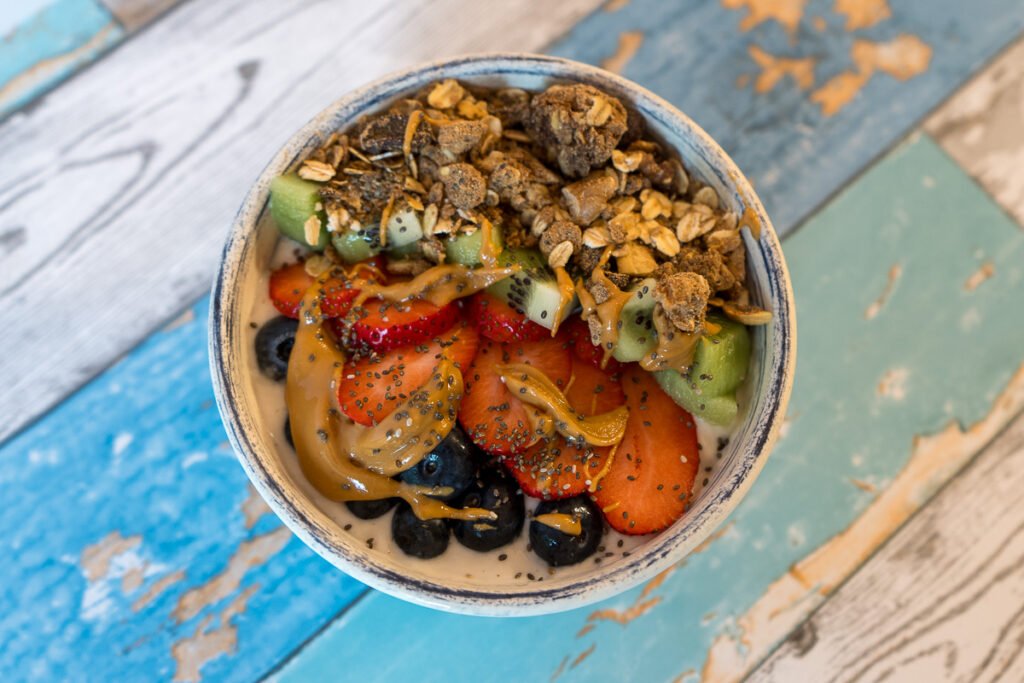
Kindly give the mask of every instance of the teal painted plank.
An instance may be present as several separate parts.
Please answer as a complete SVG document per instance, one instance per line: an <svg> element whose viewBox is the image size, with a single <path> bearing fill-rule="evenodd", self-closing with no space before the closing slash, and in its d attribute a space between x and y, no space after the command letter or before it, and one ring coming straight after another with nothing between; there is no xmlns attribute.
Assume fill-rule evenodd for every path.
<svg viewBox="0 0 1024 683"><path fill-rule="evenodd" d="M278 673L277 682L329 680L340 670L353 680L411 680L444 683L454 680L549 680L562 666L558 680L670 681L686 672L699 672L716 637L742 634L739 620L789 568L844 529L871 504L872 495L861 487L884 489L907 465L915 435L936 432L955 419L966 426L983 419L1024 358L1020 341L1024 328L1024 234L926 137L893 152L783 244L792 272L800 325L800 355L787 432L748 497L733 515L724 535L645 595L640 588L597 606L552 616L514 620L495 620L440 614L374 593L333 624ZM814 605L814 585L804 588L809 599L785 606L797 615ZM628 618L630 608L644 614L625 626L608 617ZM898 276L890 287L887 275L898 264ZM587 620L598 610L616 610L596 619ZM769 644L762 643L754 658L764 655ZM920 501L928 487L918 481ZM746 632L756 643L765 636ZM589 622L594 630L577 635Z"/></svg>
<svg viewBox="0 0 1024 683"><path fill-rule="evenodd" d="M5 9L0 21L12 22L15 18L24 19L17 27L4 32L0 45L0 118L30 101L55 85L120 41L125 33L107 10L94 0L53 0L28 19L22 12Z"/></svg>
<svg viewBox="0 0 1024 683"><path fill-rule="evenodd" d="M844 3L864 8L893 6L872 25L847 30L849 18L835 14L833 0L778 2L771 0L725 0L701 3L630 0L621 11L593 13L551 49L552 53L599 65L616 52L621 32L640 33L643 42L625 65L622 73L676 104L721 143L753 181L780 234L789 231L906 131L1024 29L1024 4L1018 0L902 0ZM805 60L808 83L778 72L778 82L761 81L762 93L755 90L767 69L758 66L755 56L767 63L773 57ZM832 78L857 73L856 60L872 73L860 87L841 88ZM822 104L843 92L856 96L836 112L826 113ZM871 45L892 43L891 49L878 51ZM854 27L869 23L871 18L855 18ZM855 86L856 77L844 82Z"/></svg>
<svg viewBox="0 0 1024 683"><path fill-rule="evenodd" d="M250 499L245 477L229 447L213 400L206 347L207 302L201 303L180 326L158 334L22 434L0 446L0 556L0 680L125 680L190 679L195 670L206 680L250 681L265 673L365 589L324 562L293 537L257 499Z"/></svg>

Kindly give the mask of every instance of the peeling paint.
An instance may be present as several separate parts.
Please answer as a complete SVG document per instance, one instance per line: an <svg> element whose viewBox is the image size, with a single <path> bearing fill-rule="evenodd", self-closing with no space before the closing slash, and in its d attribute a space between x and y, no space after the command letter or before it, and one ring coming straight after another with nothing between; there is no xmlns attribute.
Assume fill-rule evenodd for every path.
<svg viewBox="0 0 1024 683"><path fill-rule="evenodd" d="M172 585L179 582L184 579L185 575L184 570L178 570L160 578L156 581L138 598L132 603L132 611L138 612L155 599Z"/></svg>
<svg viewBox="0 0 1024 683"><path fill-rule="evenodd" d="M724 8L734 10L746 8L747 12L740 22L740 30L746 32L766 21L773 20L782 25L791 36L795 34L796 29L803 16L804 10L807 0L721 0Z"/></svg>
<svg viewBox="0 0 1024 683"><path fill-rule="evenodd" d="M861 479L853 478L849 478L850 483L859 489L873 495L878 493L878 488L870 482Z"/></svg>
<svg viewBox="0 0 1024 683"><path fill-rule="evenodd" d="M879 396L891 399L897 401L903 401L906 397L906 384L909 377L909 371L904 368L894 368L885 372L878 384L876 390Z"/></svg>
<svg viewBox="0 0 1024 683"><path fill-rule="evenodd" d="M984 263L975 271L971 274L964 284L965 291L973 291L995 274L995 265L990 261Z"/></svg>
<svg viewBox="0 0 1024 683"><path fill-rule="evenodd" d="M802 91L808 89L815 83L814 70L816 61L813 57L799 58L788 58L772 55L759 46L751 44L748 48L748 53L761 70L754 83L754 91L760 94L769 93L784 77L789 76Z"/></svg>
<svg viewBox="0 0 1024 683"><path fill-rule="evenodd" d="M902 275L902 268L901 264L897 263L890 267L887 278L887 284L878 298L867 307L864 314L865 319L870 320L874 319L883 308L892 294L898 281Z"/></svg>
<svg viewBox="0 0 1024 683"><path fill-rule="evenodd" d="M291 537L290 531L284 526L268 533L241 543L229 560L226 569L203 585L190 590L181 596L172 615L179 624L197 616L203 609L220 601L237 591L244 576L250 569L263 564L272 556L284 548Z"/></svg>
<svg viewBox="0 0 1024 683"><path fill-rule="evenodd" d="M845 30L849 32L856 30L870 27L891 17L891 12L887 0L835 0L834 12L846 17Z"/></svg>
<svg viewBox="0 0 1024 683"><path fill-rule="evenodd" d="M615 73L622 73L628 63L637 53L644 41L644 36L642 32L636 31L624 32L619 36L617 49L613 55L602 61L601 67L609 71Z"/></svg>
<svg viewBox="0 0 1024 683"><path fill-rule="evenodd" d="M938 434L915 438L909 461L887 489L847 528L800 561L772 583L757 601L736 621L738 632L718 635L708 652L702 673L702 681L709 683L740 680L863 562L944 483L957 473L1011 419L1024 408L1024 368L1022 364L985 417L964 431L953 421Z"/></svg>
<svg viewBox="0 0 1024 683"><path fill-rule="evenodd" d="M138 546L142 540L141 536L137 535L122 538L120 531L113 531L96 543L85 548L82 553L80 562L85 576L89 581L94 582L108 575L111 562L116 556L121 555Z"/></svg>
<svg viewBox="0 0 1024 683"><path fill-rule="evenodd" d="M629 5L629 0L608 0L603 8L604 11L609 13L616 12L624 8Z"/></svg>
<svg viewBox="0 0 1024 683"><path fill-rule="evenodd" d="M569 660L569 656L565 655L554 672L549 680L553 683L556 681L563 672Z"/></svg>
<svg viewBox="0 0 1024 683"><path fill-rule="evenodd" d="M176 664L175 674L173 680L177 683L198 683L202 679L201 668L208 662L218 657L234 653L237 647L237 627L230 622L235 616L245 611L247 601L258 588L254 583L228 604L220 615L218 627L208 631L214 615L209 615L202 620L191 636L180 640L172 646L172 654Z"/></svg>
<svg viewBox="0 0 1024 683"><path fill-rule="evenodd" d="M811 95L811 101L819 104L823 115L827 117L833 116L851 102L876 73L881 71L903 82L927 71L932 55L932 48L915 35L901 34L891 41L880 43L864 40L855 40L851 49L851 57L856 70L842 72L828 81Z"/></svg>
<svg viewBox="0 0 1024 683"><path fill-rule="evenodd" d="M579 654L573 661L570 666L570 669L574 669L589 657L593 653L596 648L596 642L588 648Z"/></svg>
<svg viewBox="0 0 1024 683"><path fill-rule="evenodd" d="M248 486L248 495L246 499L242 504L241 509L244 519L245 529L251 529L263 515L270 513L271 509L255 489L250 482Z"/></svg>

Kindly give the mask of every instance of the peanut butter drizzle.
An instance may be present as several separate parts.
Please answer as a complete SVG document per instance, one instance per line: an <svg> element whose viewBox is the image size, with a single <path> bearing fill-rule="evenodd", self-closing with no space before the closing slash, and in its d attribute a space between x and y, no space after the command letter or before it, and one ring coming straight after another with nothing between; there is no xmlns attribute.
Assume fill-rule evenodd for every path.
<svg viewBox="0 0 1024 683"><path fill-rule="evenodd" d="M657 345L655 349L640 360L641 367L650 372L666 369L674 369L684 373L692 364L697 347L702 335L700 330L693 333L686 333L677 329L667 317L659 305L654 311L653 318L657 336Z"/></svg>
<svg viewBox="0 0 1024 683"><path fill-rule="evenodd" d="M500 251L493 240L493 226L489 220L483 218L481 229L481 246L479 254L481 264L485 267L495 267L498 263L498 258Z"/></svg>
<svg viewBox="0 0 1024 683"><path fill-rule="evenodd" d="M573 516L563 513L545 513L534 517L533 521L557 530L565 534L573 536L579 536L582 532L582 526L580 521Z"/></svg>
<svg viewBox="0 0 1024 683"><path fill-rule="evenodd" d="M725 301L716 297L708 299L709 304L719 307L730 319L745 325L754 326L767 324L771 322L772 316L770 311L754 306Z"/></svg>
<svg viewBox="0 0 1024 683"><path fill-rule="evenodd" d="M756 240L759 240L761 235L761 223L756 213L748 205L744 210L738 222L738 226L741 230L743 226L748 227L751 233Z"/></svg>
<svg viewBox="0 0 1024 683"><path fill-rule="evenodd" d="M591 416L581 416L572 409L564 395L548 377L532 366L524 364L497 365L496 370L510 392L520 400L544 411L553 418L555 430L569 439L582 439L594 446L613 446L623 438L629 413L627 406L621 406L605 413Z"/></svg>
<svg viewBox="0 0 1024 683"><path fill-rule="evenodd" d="M602 367L606 366L611 357L618 340L622 309L633 295L631 292L624 292L608 279L601 269L595 268L591 277L606 287L610 297L601 304L597 304L594 298L581 281L577 283L576 289L582 308L581 316L586 322L596 316L600 324L599 331L599 342L604 353L602 361Z"/></svg>
<svg viewBox="0 0 1024 683"><path fill-rule="evenodd" d="M334 501L377 500L398 496L406 501L420 519L447 518L466 520L495 519L495 514L478 508L454 509L428 496L444 494L445 490L404 484L369 470L360 463L355 452L342 445L359 439L358 431L364 428L351 424L342 424L341 414L335 405L335 380L346 359L324 328L320 308L319 294L328 278L324 274L304 294L299 326L297 330L288 371L285 395L291 421L291 431L302 472L319 492ZM421 420L418 425L430 425L429 421ZM406 409L404 402L397 410ZM383 450L377 457L384 458Z"/></svg>
<svg viewBox="0 0 1024 683"><path fill-rule="evenodd" d="M361 286L360 293L355 299L354 306L361 306L368 299L377 298L392 302L398 302L413 298L420 298L438 306L443 306L458 298L471 295L519 271L520 267L516 265L501 267L484 266L476 269L471 269L455 264L446 264L432 267L411 280L388 285L371 283Z"/></svg>
<svg viewBox="0 0 1024 683"><path fill-rule="evenodd" d="M554 269L559 290L560 298L558 306L554 312L554 317L551 332L552 337L556 336L560 326L567 313L567 309L572 305L576 292L576 286L564 267L559 267Z"/></svg>

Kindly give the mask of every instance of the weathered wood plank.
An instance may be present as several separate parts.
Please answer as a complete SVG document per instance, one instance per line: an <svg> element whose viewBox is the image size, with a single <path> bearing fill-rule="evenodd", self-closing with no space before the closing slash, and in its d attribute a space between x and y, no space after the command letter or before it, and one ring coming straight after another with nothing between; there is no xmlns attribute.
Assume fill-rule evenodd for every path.
<svg viewBox="0 0 1024 683"><path fill-rule="evenodd" d="M1024 295L1024 234L925 136L898 149L851 186L783 244L791 267L800 323L800 360L785 433L757 483L718 538L668 576L594 607L546 617L517 620L474 619L434 613L376 594L368 596L294 658L277 676L282 681L316 680L342 667L355 679L386 677L392 680L448 681L454 678L548 680L558 671L558 682L594 679L647 681L694 680L700 671L707 681L738 681L799 623L1024 406L1024 352L1019 343L1022 319L1008 314ZM495 659L490 648L438 649L437 633L448 642L499 643L504 651L530 655ZM403 643L403 658L391 658L382 672L383 643ZM990 261L990 276L972 289L966 285ZM425 671L421 658L430 651L431 667Z"/></svg>
<svg viewBox="0 0 1024 683"><path fill-rule="evenodd" d="M1020 224L1024 225L1024 153L1024 38L1008 49L927 120L925 128L953 158L957 160Z"/></svg>
<svg viewBox="0 0 1024 683"><path fill-rule="evenodd" d="M599 65L612 57L611 65L679 106L718 140L753 181L777 228L786 233L846 183L849 178L894 143L1024 28L1024 4L1016 0L984 0L968 3L953 0L842 2L831 0L723 0L701 3L632 0L616 11L595 13L579 24L551 52Z"/></svg>
<svg viewBox="0 0 1024 683"><path fill-rule="evenodd" d="M286 138L322 107L354 86L403 65L460 52L487 50L536 50L560 34L599 1L482 3L451 0L440 2L323 3L225 0L187 3L38 105L0 125L0 145L6 162L0 165L0 346L14 351L0 358L0 376L10 381L0 399L0 441L90 378L208 289L228 224L253 177ZM53 332L53 320L61 320L59 335Z"/></svg>
<svg viewBox="0 0 1024 683"><path fill-rule="evenodd" d="M182 0L100 0L103 4L117 19L126 30L134 31L151 22L177 4Z"/></svg>
<svg viewBox="0 0 1024 683"><path fill-rule="evenodd" d="M971 466L902 530L759 668L750 681L874 681L881 680L976 681L1019 680L1022 669L1021 608L1024 603L1024 510L1018 503L1024 483L1024 415L1016 420Z"/></svg>
<svg viewBox="0 0 1024 683"><path fill-rule="evenodd" d="M49 0L45 2L28 2L25 7L6 6L0 9L0 63L0 119L65 79L76 70L99 56L123 37L123 29L104 7L94 0Z"/></svg>

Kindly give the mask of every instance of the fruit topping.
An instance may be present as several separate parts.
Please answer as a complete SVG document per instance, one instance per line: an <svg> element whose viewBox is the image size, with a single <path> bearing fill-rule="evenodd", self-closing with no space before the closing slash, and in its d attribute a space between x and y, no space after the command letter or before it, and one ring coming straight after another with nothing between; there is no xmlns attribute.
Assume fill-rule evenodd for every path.
<svg viewBox="0 0 1024 683"><path fill-rule="evenodd" d="M540 435L534 431L533 421L539 411L525 404L509 391L501 379L497 367L513 363L530 365L540 371L557 387L565 387L571 373L571 356L566 344L560 339L549 338L541 341L510 344L487 342L482 345L468 372L464 373L465 389L458 420L469 436L479 447L492 454L509 455L520 453L539 439Z"/></svg>
<svg viewBox="0 0 1024 683"><path fill-rule="evenodd" d="M461 429L456 425L443 441L414 466L399 474L399 479L405 483L427 487L440 487L451 491L436 497L447 502L460 497L475 482L477 466L484 458Z"/></svg>
<svg viewBox="0 0 1024 683"><path fill-rule="evenodd" d="M699 465L699 454L695 422L691 415L674 403L659 387L652 375L635 366L629 366L623 371L622 384L629 413L626 431L615 452L609 471L598 483L594 498L612 528L627 534L645 534L663 530L680 518L685 510Z"/></svg>
<svg viewBox="0 0 1024 683"><path fill-rule="evenodd" d="M274 307L283 315L298 319L301 302L308 288L313 285L315 279L306 272L302 262L281 267L272 273L269 282L269 294ZM360 292L360 282L379 280L380 272L373 265L357 265L353 270L354 279L350 280L343 277L333 277L325 281L321 289L321 309L324 315L331 318L345 316Z"/></svg>
<svg viewBox="0 0 1024 683"><path fill-rule="evenodd" d="M493 341L506 342L537 341L550 337L550 331L525 317L522 313L513 308L502 299L486 292L482 292L475 295L468 301L467 316L475 325L482 336Z"/></svg>
<svg viewBox="0 0 1024 683"><path fill-rule="evenodd" d="M288 370L288 361L294 344L297 327L297 322L287 317L279 316L265 323L256 334L254 343L257 364L262 373L278 383L286 378Z"/></svg>
<svg viewBox="0 0 1024 683"><path fill-rule="evenodd" d="M417 299L394 303L376 299L370 299L363 303L360 311L362 314L350 326L355 343L364 344L379 352L385 352L399 347L419 344L445 332L453 326L460 316L457 304L451 303L439 307L429 302Z"/></svg>
<svg viewBox="0 0 1024 683"><path fill-rule="evenodd" d="M529 526L529 538L533 551L552 567L577 564L593 554L601 543L604 528L600 509L587 496L577 496L572 498L541 502L534 511L534 517Z"/></svg>
<svg viewBox="0 0 1024 683"><path fill-rule="evenodd" d="M382 516L392 509L400 499L394 498L386 498L378 500L348 501L345 505L351 513L360 519L367 520L374 519Z"/></svg>
<svg viewBox="0 0 1024 683"><path fill-rule="evenodd" d="M322 251L327 244L326 215L317 207L321 202L319 184L301 178L294 174L290 173L275 178L270 184L270 213L279 231L286 236L317 251Z"/></svg>
<svg viewBox="0 0 1024 683"><path fill-rule="evenodd" d="M446 519L435 519L423 520L419 519L407 503L402 502L394 514L392 520L392 536L395 543L405 554L423 559L430 559L443 553L448 547L450 530Z"/></svg>
<svg viewBox="0 0 1024 683"><path fill-rule="evenodd" d="M525 504L522 492L514 480L499 468L490 467L482 470L478 478L461 500L460 507L467 508L477 508L491 511L496 514L496 519L492 521L485 520L457 522L452 525L456 539L463 545L476 551L485 552L508 544L520 534L525 521Z"/></svg>
<svg viewBox="0 0 1024 683"><path fill-rule="evenodd" d="M398 404L408 398L431 378L442 356L446 356L464 371L470 365L478 346L478 335L473 328L462 324L425 343L393 349L383 354L376 354L348 360L343 368L337 390L338 402L343 413L360 425L369 426L380 423L393 412Z"/></svg>
<svg viewBox="0 0 1024 683"><path fill-rule="evenodd" d="M564 304L561 286L556 276L548 267L541 253L527 249L505 249L498 258L500 265L518 267L518 272L488 288L490 293L503 299L514 309L536 323L550 330L555 324L556 314L560 311L564 314L568 313L572 306Z"/></svg>
<svg viewBox="0 0 1024 683"><path fill-rule="evenodd" d="M574 358L581 360L595 368L602 368L604 353L601 347L592 343L588 324L579 317L572 317L565 325L567 337L571 340ZM612 374L621 368L621 364L611 356L603 368Z"/></svg>

